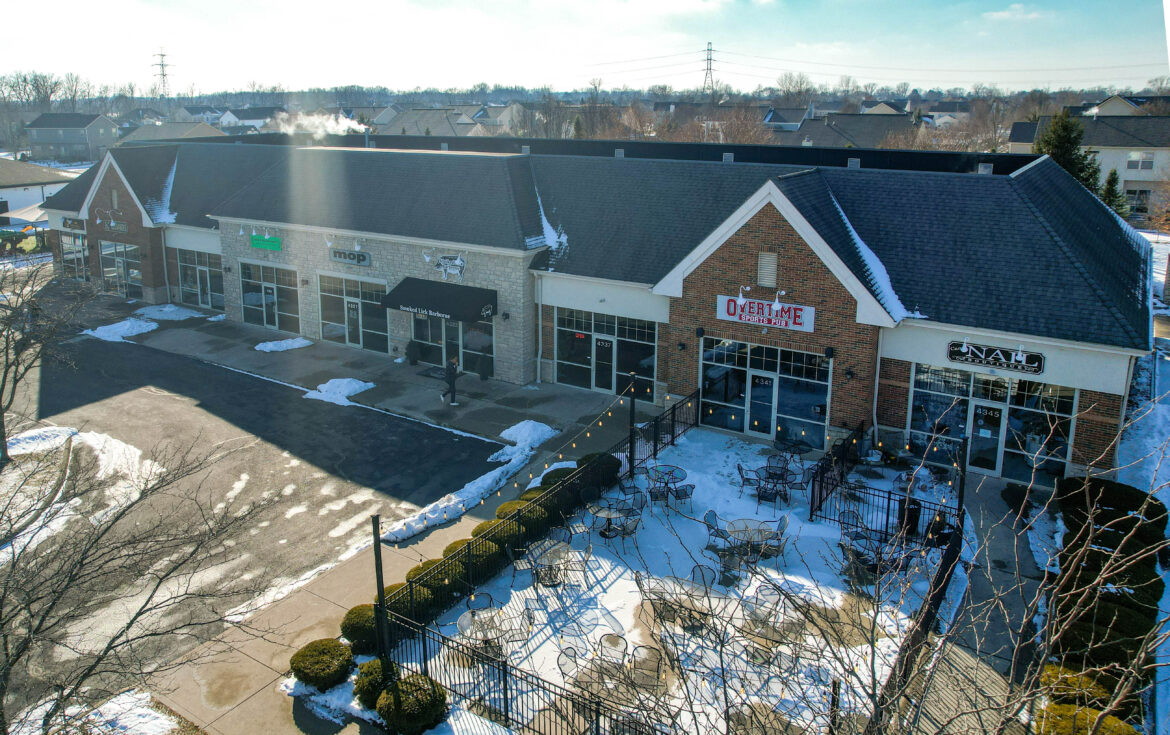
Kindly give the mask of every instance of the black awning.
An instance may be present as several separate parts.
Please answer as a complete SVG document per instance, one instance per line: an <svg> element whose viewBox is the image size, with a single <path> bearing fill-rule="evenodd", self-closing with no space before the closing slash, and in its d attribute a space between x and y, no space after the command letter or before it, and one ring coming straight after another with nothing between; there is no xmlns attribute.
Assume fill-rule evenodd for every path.
<svg viewBox="0 0 1170 735"><path fill-rule="evenodd" d="M497 313L497 294L495 290L466 286L439 281L430 281L412 277L406 277L381 299L383 307L421 314L468 322L491 319Z"/></svg>

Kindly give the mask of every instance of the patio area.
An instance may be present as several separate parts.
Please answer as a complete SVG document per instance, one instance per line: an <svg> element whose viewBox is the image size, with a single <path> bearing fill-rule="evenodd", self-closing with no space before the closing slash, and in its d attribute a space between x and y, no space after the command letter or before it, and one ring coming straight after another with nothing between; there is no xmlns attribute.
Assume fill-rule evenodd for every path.
<svg viewBox="0 0 1170 735"><path fill-rule="evenodd" d="M852 497L852 522L811 522L806 487L811 463L720 433L696 428L664 451L636 479L584 500L585 511L567 519L501 573L435 621L438 632L461 645L405 648L396 659L420 665L424 650L430 667L439 667L488 712L507 708L512 721L561 720L563 732L578 732L594 700L624 713L628 732L795 732L863 722L887 677L911 618L920 606L943 552L926 534L888 537L891 512L905 514L905 508L867 507L867 497ZM870 488L910 488L910 497L954 504L953 486L923 470L909 478L885 467L865 467L854 478ZM514 697L527 687L539 701L521 713L500 698ZM562 687L568 694L560 697L533 683L524 672Z"/></svg>

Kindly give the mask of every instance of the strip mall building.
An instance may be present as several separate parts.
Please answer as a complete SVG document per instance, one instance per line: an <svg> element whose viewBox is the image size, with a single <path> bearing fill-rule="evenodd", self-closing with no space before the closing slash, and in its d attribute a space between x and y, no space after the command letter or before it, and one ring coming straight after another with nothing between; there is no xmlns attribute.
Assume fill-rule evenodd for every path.
<svg viewBox="0 0 1170 735"><path fill-rule="evenodd" d="M947 450L969 436L969 468L994 476L1047 481L1090 464L1110 466L1135 359L1152 348L1150 257L1148 244L1047 157L1016 165L1008 174L663 159L519 152L501 153L179 143L117 149L47 202L61 274L146 303L176 302L223 311L233 320L394 356L407 353L433 365L457 355L466 370L517 384L545 380L610 393L626 391L633 371L638 397L661 404L699 388L703 424L730 432L804 442L815 450L861 424L886 446Z"/></svg>

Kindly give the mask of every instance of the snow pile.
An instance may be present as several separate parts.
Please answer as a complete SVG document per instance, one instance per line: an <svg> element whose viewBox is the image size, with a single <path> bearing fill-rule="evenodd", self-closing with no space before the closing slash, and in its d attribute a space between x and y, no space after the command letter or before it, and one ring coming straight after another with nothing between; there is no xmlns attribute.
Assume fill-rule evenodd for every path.
<svg viewBox="0 0 1170 735"><path fill-rule="evenodd" d="M310 346L313 344L310 340L300 337L287 339L263 342L255 345L254 349L263 352L281 352Z"/></svg>
<svg viewBox="0 0 1170 735"><path fill-rule="evenodd" d="M926 319L926 315L921 314L917 309L912 313L905 308L895 291L887 271L878 257L859 236L837 201L836 197L830 193L830 197L850 235L870 275L870 284L883 308L889 313L896 323L908 318Z"/></svg>
<svg viewBox="0 0 1170 735"><path fill-rule="evenodd" d="M163 321L176 321L204 316L199 312L185 307L172 304L164 304L144 307L137 310L134 313L144 318Z"/></svg>
<svg viewBox="0 0 1170 735"><path fill-rule="evenodd" d="M535 247L541 245L547 245L554 254L558 254L567 244L567 234L554 228L547 218L542 203L539 192L536 192L542 227L542 235L537 237L529 238L526 244L530 247Z"/></svg>
<svg viewBox="0 0 1170 735"><path fill-rule="evenodd" d="M152 331L159 326L156 322L131 317L119 322L92 329L85 330L81 333L104 341L113 342L126 342L126 338L146 333Z"/></svg>
<svg viewBox="0 0 1170 735"><path fill-rule="evenodd" d="M79 731L101 733L105 735L115 735L123 733L130 735L165 735L177 729L179 724L172 718L151 708L151 698L149 693L136 690L131 690L112 698L83 717L77 725ZM43 702L21 713L13 724L12 735L41 735L41 720L53 702ZM80 717L84 712L75 706L67 709L67 716L74 718Z"/></svg>
<svg viewBox="0 0 1170 735"><path fill-rule="evenodd" d="M1063 537L1066 529L1063 522L1062 516L1053 503L1050 507L1037 509L1029 522L1027 529L1028 544L1037 567L1041 570L1055 574L1059 574L1059 553L1063 546Z"/></svg>
<svg viewBox="0 0 1170 735"><path fill-rule="evenodd" d="M357 719L382 727L382 721L375 711L363 708L353 692L357 674L356 665L372 660L373 656L354 656L355 667L348 680L324 692L300 682L293 677L286 678L277 685L278 691L292 697L300 698L307 709L320 718L338 725L344 725L348 719ZM428 735L509 735L512 731L502 726L475 715L458 705L452 705L447 719L434 728L428 731Z"/></svg>
<svg viewBox="0 0 1170 735"><path fill-rule="evenodd" d="M68 438L78 433L76 429L69 427L47 426L29 430L11 437L7 440L7 444L10 456L14 456L51 451L63 445Z"/></svg>
<svg viewBox="0 0 1170 735"><path fill-rule="evenodd" d="M457 519L487 495L501 487L511 475L520 470L529 460L537 446L556 435L558 431L544 424L530 420L525 420L505 430L500 436L516 444L501 449L489 457L489 461L505 464L473 480L457 491L443 497L408 517L395 522L381 537L388 542L398 542L418 534L431 525Z"/></svg>
<svg viewBox="0 0 1170 735"><path fill-rule="evenodd" d="M283 578L276 579L274 586L268 589L260 596L227 611L225 615L225 621L232 623L240 623L259 610L272 603L283 599L293 592L311 581L318 575L336 566L336 562L330 562L312 569L293 579Z"/></svg>
<svg viewBox="0 0 1170 735"><path fill-rule="evenodd" d="M223 322L226 318L226 314L220 314L215 316L207 317L206 321L213 322Z"/></svg>
<svg viewBox="0 0 1170 735"><path fill-rule="evenodd" d="M309 399L320 400L342 406L357 405L347 399L348 397L375 387L374 383L362 381L352 378L335 378L317 386L316 390L305 393L303 397Z"/></svg>

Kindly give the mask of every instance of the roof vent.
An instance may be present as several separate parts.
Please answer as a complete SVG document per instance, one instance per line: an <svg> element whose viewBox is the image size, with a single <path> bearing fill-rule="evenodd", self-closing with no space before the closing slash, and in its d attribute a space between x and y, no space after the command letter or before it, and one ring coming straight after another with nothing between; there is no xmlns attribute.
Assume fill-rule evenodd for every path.
<svg viewBox="0 0 1170 735"><path fill-rule="evenodd" d="M449 144L444 142L445 143L441 143L440 151L448 151L449 149Z"/></svg>
<svg viewBox="0 0 1170 735"><path fill-rule="evenodd" d="M734 162L734 152L724 152L722 155L722 161L725 163L729 163Z"/></svg>
<svg viewBox="0 0 1170 735"><path fill-rule="evenodd" d="M521 153L522 155L526 155L530 154L530 146L524 144L521 148Z"/></svg>
<svg viewBox="0 0 1170 735"><path fill-rule="evenodd" d="M994 166L993 163L979 163L977 169L977 173L981 175L989 175L993 174L993 170Z"/></svg>
<svg viewBox="0 0 1170 735"><path fill-rule="evenodd" d="M620 148L616 148L618 149L615 149L614 154L615 158L624 158L624 149Z"/></svg>
<svg viewBox="0 0 1170 735"><path fill-rule="evenodd" d="M861 169L861 160L862 159L858 158L851 157L847 159L847 168L854 169Z"/></svg>

